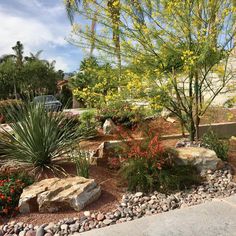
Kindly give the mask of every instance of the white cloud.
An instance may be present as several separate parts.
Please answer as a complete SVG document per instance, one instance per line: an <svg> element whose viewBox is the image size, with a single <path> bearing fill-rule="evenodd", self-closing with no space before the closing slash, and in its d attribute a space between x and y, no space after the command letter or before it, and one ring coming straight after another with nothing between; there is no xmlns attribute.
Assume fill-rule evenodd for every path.
<svg viewBox="0 0 236 236"><path fill-rule="evenodd" d="M70 67L69 69L69 64L68 64L66 59L62 57L58 56L55 57L51 58L53 57L45 58L50 62L52 62L54 59L56 62L55 67L58 71L59 69L65 71L69 71Z"/></svg>
<svg viewBox="0 0 236 236"><path fill-rule="evenodd" d="M0 3L0 20L1 24L0 31L0 55L13 53L12 48L15 45L16 41L21 41L24 45L24 51L26 56L30 52L36 52L39 50L43 50L42 58L52 60L56 60L56 68L67 71L71 70L69 62L67 61L68 57L65 53L69 54L68 44L65 38L68 34L70 30L69 24L62 1L59 4L56 0L54 5L51 1L50 3L50 7L42 4L43 2L36 0L14 0L8 4L10 5ZM17 4L17 8L14 4Z"/></svg>
<svg viewBox="0 0 236 236"><path fill-rule="evenodd" d="M0 31L0 55L13 53L12 48L16 43L16 41L21 41L24 46L24 52L26 56L30 52L35 53L40 50L43 50L41 58L49 60L49 61L56 60L56 69L61 69L67 72L73 71L77 69L82 56L82 51L66 42L65 38L70 34L70 26L62 0L18 0L2 1L0 0L0 20L1 24Z"/></svg>
<svg viewBox="0 0 236 236"><path fill-rule="evenodd" d="M22 41L29 49L38 48L43 46L47 46L47 44L65 45L67 43L64 39L66 30L66 26L61 25L58 21L58 25L51 26L52 22L45 23L38 18L30 17L19 16L11 14L0 7L0 22L2 22L0 29L1 41L0 50L0 54L7 53L15 43L18 40Z"/></svg>
<svg viewBox="0 0 236 236"><path fill-rule="evenodd" d="M6 15L1 13L0 16L0 22L4 22L3 27L0 27L1 42L0 47L0 54L8 53L12 46L19 40L24 43L26 47L26 51L46 46L48 44L55 44L62 45L66 43L64 39L61 35L57 35L52 32L48 27L41 23L35 20L31 19L25 19L18 17Z"/></svg>

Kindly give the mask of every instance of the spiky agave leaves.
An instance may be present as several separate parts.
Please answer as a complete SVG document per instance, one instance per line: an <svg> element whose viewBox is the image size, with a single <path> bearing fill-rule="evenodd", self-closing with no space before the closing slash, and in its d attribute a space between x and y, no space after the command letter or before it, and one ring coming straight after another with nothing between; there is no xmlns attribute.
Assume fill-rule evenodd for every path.
<svg viewBox="0 0 236 236"><path fill-rule="evenodd" d="M5 130L0 137L0 143L1 157L9 159L14 159L26 163L32 164L36 170L50 169L53 172L62 170L52 162L55 158L66 155L71 149L76 140L80 138L75 126L71 121L67 119L63 113L49 113L45 110L44 105L28 104L22 107L21 111L12 109L14 110L9 111L13 123L9 124L12 129L12 133Z"/></svg>

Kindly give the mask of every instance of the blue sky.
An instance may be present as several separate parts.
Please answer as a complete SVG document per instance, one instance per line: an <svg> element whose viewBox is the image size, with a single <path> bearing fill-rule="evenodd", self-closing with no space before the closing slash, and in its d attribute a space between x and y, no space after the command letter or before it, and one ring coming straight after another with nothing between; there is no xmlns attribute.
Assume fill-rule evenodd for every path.
<svg viewBox="0 0 236 236"><path fill-rule="evenodd" d="M40 57L50 60L57 60L56 69L61 69L66 72L70 72L78 69L80 62L84 55L81 49L69 44L66 40L66 38L69 34L70 30L70 24L67 18L66 12L63 4L63 0L0 0L0 20L1 24L0 29L0 55L5 54L12 53L11 47L15 45L16 41L20 40L25 46L25 52L26 56L30 52L34 53L40 50L44 50Z"/></svg>

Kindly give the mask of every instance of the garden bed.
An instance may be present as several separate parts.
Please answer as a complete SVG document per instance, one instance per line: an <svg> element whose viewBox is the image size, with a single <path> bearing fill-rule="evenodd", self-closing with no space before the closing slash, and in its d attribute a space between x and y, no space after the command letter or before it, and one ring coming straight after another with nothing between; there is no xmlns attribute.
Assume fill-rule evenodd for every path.
<svg viewBox="0 0 236 236"><path fill-rule="evenodd" d="M214 198L229 196L236 193L236 185L232 182L233 178L230 166L223 170L218 170L214 172L207 172L204 180L201 180L201 185L192 185L190 188L179 191L169 192L165 194L152 190L150 194L145 194L141 192L131 194L127 192L127 185L122 181L120 176L116 170L109 169L106 165L102 166L91 166L89 170L89 177L94 179L101 187L102 193L100 198L85 208L80 212L70 210L57 213L41 213L35 212L24 214L20 214L10 219L5 219L5 221L25 222L14 226L6 225L4 229L4 233L11 233L15 230L17 234L24 229L27 231L31 229L34 234L38 226L43 224L46 229L39 228L45 233L48 232L49 236L58 233L63 233L67 234L75 232L83 232L94 228L98 228L113 224L136 219L146 215L155 214L183 207L199 204ZM180 126L178 121L171 123L162 118L145 120L144 126L148 126L154 136L151 139L147 151L147 158L152 158L153 154L164 158L164 149L159 148L159 144L163 147L175 147L177 139L159 140L157 135L168 135L180 133ZM94 138L81 142L80 147L85 150L95 151L102 142L106 141L129 138L134 139L139 139L144 137L144 132L137 128L127 129L122 128L123 135L118 125L117 133L110 135L103 135L100 129L99 135ZM76 165L70 161L63 159L59 165L71 176L76 176ZM44 172L46 178L54 177L52 174ZM234 153L230 158L231 164L235 162ZM160 159L157 158L157 165L162 165ZM156 154L149 152L153 147ZM45 226L51 222L55 222L50 224L52 226ZM169 173L170 169L164 169ZM141 150L135 150L141 153ZM128 151L136 151L132 149Z"/></svg>
<svg viewBox="0 0 236 236"><path fill-rule="evenodd" d="M194 205L210 201L214 198L220 198L229 196L236 193L236 184L232 182L232 176L229 169L220 170L213 172L209 170L206 174L206 180L199 186L192 186L192 188L186 191L178 191L174 193L165 195L156 191L150 194L143 194L141 191L133 194L129 193L125 193L121 191L122 188L118 187L119 179L116 174L101 168L95 167L91 169L91 176L95 178L99 178L102 189L102 196L98 201L91 205L82 212L64 212L53 214L32 213L30 214L20 215L13 219L14 221L4 225L0 234L10 234L14 233L18 234L23 231L31 233L34 236L36 232L42 235L58 235L63 234L67 235L76 232L82 232L93 229L107 226L113 224L133 220L148 215L156 214L180 208ZM72 172L74 171L69 164L66 168ZM23 223L16 223L18 222L25 222Z"/></svg>

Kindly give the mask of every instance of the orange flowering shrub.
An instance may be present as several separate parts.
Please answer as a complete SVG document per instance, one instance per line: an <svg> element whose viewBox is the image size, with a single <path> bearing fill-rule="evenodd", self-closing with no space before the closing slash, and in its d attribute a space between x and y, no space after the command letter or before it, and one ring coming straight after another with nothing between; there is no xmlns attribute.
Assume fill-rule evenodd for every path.
<svg viewBox="0 0 236 236"><path fill-rule="evenodd" d="M17 174L1 173L0 178L0 216L5 216L9 217L18 213L18 204L20 196L24 188L33 182L31 178L24 174Z"/></svg>
<svg viewBox="0 0 236 236"><path fill-rule="evenodd" d="M178 166L174 164L174 159L177 154L173 149L168 148L164 148L161 144L158 133L149 128L143 133L145 134L143 139L136 140L132 135L120 129L121 136L125 138L123 147L121 147L121 156L125 157L124 161L120 164L121 166L120 173L127 185L130 191L138 191L149 192L155 190L167 193L172 191L184 189L189 187L193 184L199 184L201 180L195 167L190 165L182 166Z"/></svg>
<svg viewBox="0 0 236 236"><path fill-rule="evenodd" d="M119 127L119 132L120 136L123 140L122 146L120 144L119 156L124 158L121 164L120 173L124 180L127 184L130 191L142 191L147 192L151 191L158 186L159 179L159 175L163 168L164 168L171 163L171 157L161 144L159 134L152 130L148 128L143 131L144 137L140 139L136 139L130 134Z"/></svg>

